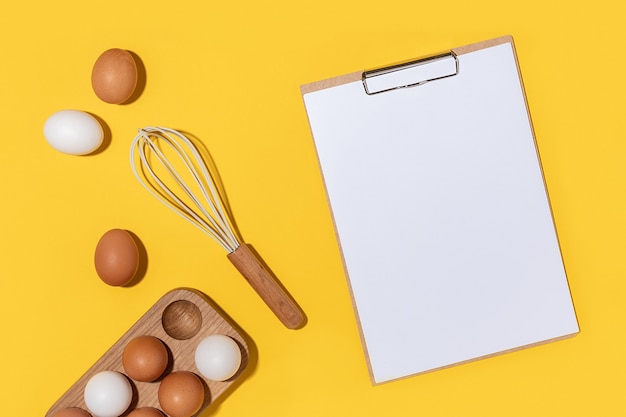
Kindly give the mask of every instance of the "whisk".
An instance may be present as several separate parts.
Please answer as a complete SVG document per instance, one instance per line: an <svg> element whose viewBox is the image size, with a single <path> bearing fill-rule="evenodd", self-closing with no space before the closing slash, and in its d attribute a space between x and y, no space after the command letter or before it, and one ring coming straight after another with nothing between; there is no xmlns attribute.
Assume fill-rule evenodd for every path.
<svg viewBox="0 0 626 417"><path fill-rule="evenodd" d="M204 159L195 144L181 132L163 127L143 127L131 143L130 158L132 171L141 184L155 197L175 212L212 238L228 252L228 258L278 318L287 328L294 329L302 326L304 315L289 295L267 270L249 247L240 239L235 231L234 224L227 211L213 174L207 166Z"/></svg>

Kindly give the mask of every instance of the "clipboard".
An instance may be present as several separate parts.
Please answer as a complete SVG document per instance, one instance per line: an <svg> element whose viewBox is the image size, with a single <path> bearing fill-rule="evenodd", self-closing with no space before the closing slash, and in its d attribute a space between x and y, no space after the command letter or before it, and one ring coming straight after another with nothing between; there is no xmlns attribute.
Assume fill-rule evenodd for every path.
<svg viewBox="0 0 626 417"><path fill-rule="evenodd" d="M457 48L422 59L365 72L361 71L301 86L301 91L306 109L371 380L374 385L572 336L579 331L512 38L507 36Z"/></svg>

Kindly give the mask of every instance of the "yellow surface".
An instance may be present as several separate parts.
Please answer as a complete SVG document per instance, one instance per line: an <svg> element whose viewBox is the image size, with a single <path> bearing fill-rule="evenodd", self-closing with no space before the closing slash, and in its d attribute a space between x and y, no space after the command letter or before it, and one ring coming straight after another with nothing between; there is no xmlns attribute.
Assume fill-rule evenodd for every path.
<svg viewBox="0 0 626 417"><path fill-rule="evenodd" d="M590 2L529 0L520 2L450 0L441 2L350 0L235 2L110 1L103 3L64 0L53 2L12 2L2 7L0 89L2 203L0 207L0 310L3 416L43 416L56 399L165 292L179 286L192 286L208 294L251 336L258 351L258 361L239 387L201 416L382 416L405 415L444 416L487 416L624 415L626 360L626 277L625 255L626 173L624 111L626 55L623 51L625 6L616 0ZM299 89L301 84L507 34L514 35L581 331L575 338L378 386L370 384ZM184 129L205 141L219 169L239 228L305 310L309 320L304 330L285 330L231 266L221 248L165 208L139 186L128 167L128 148L137 128L152 124ZM111 227L131 230L141 239L149 258L144 279L130 288L108 288L94 275L93 254L98 238ZM115 46L136 52L147 70L145 92L133 104L117 106L99 102L90 87L90 69L100 53ZM110 131L110 143L100 154L83 157L64 155L49 147L41 132L47 116L68 107L99 115Z"/></svg>

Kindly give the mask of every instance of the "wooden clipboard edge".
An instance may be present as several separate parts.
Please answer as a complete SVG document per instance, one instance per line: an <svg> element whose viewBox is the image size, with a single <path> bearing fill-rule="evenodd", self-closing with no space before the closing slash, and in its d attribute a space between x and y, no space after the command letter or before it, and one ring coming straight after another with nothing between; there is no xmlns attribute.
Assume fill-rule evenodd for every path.
<svg viewBox="0 0 626 417"><path fill-rule="evenodd" d="M524 349L574 337L580 332L580 325L573 301L566 268L563 264L567 284L574 311L578 331L554 338L478 357L436 368L392 379L379 382L375 380L368 350L355 298L343 252L341 241L332 210L324 176L319 158L315 153L322 178L325 193L344 271L355 318L357 324L362 347L366 359L366 363L371 384L375 386L464 364ZM542 165L524 85L513 38L510 34L503 36L450 49L458 56L500 45L510 43L513 51L513 55L521 88L534 146L539 163L541 174L553 224L562 262L564 261L549 194ZM359 71L302 85L300 88L302 97L307 94L353 82L362 80L363 71ZM309 123L312 138L313 134L311 123Z"/></svg>
<svg viewBox="0 0 626 417"><path fill-rule="evenodd" d="M459 55L475 51L482 48L472 49L475 45L485 44L485 48L500 45L498 44L510 43L512 49L518 77L530 128L536 155L539 163L539 168L555 235L565 277L576 323L577 331L572 334L546 341L544 343L553 341L557 341L563 338L573 337L580 333L580 323L573 298L566 265L565 264L560 237L556 225L556 220L554 216L554 212L549 190L547 184L541 156L536 138L534 126L521 70L514 41L512 36L509 35L460 48L455 52ZM519 350L531 346L523 346L512 350Z"/></svg>
<svg viewBox="0 0 626 417"><path fill-rule="evenodd" d="M359 71L348 74L303 85L300 87L302 95L321 90L334 87L352 82L361 80L362 76L362 71Z"/></svg>
<svg viewBox="0 0 626 417"><path fill-rule="evenodd" d="M461 55L469 53L499 45L507 43L511 43L513 45L514 41L512 35L506 35L500 37L488 40L467 45L459 47L453 48L452 47L452 51L457 55Z"/></svg>
<svg viewBox="0 0 626 417"><path fill-rule="evenodd" d="M481 356L462 361L439 367L434 368L413 374L408 375L380 382L374 382L372 377L372 385L383 385L392 382L401 380L442 370L482 360L492 358L519 351L549 344L558 341L570 339L576 336L579 332L575 332L545 340L509 349L504 350Z"/></svg>
<svg viewBox="0 0 626 417"><path fill-rule="evenodd" d="M372 385L376 385L370 359L354 294L345 259L340 236L330 202L328 190L321 163L316 149L315 154L319 171L322 178L322 184L327 203L327 207L333 227L336 242L351 302L352 309L357 326L360 340L365 359L369 377ZM306 94L325 89L334 87L361 80L362 75L362 71L361 71L311 83L301 86L301 94L303 98ZM312 127L307 111L307 116L311 138L314 138ZM314 139L313 146L317 148Z"/></svg>

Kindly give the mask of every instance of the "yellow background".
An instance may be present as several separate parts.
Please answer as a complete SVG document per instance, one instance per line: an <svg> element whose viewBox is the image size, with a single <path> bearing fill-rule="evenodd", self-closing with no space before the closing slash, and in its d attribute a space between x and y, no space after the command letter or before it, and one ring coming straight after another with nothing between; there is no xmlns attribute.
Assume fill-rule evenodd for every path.
<svg viewBox="0 0 626 417"><path fill-rule="evenodd" d="M626 415L626 323L626 190L624 105L626 56L623 52L625 7L617 0L587 2L530 0L517 2L450 0L442 2L350 0L232 2L224 1L123 1L93 2L63 0L52 2L13 1L2 6L0 78L0 171L2 198L0 205L0 345L2 416L42 416L73 382L166 291L183 285L203 290L247 332L258 349L258 360L239 387L201 416L385 416L402 415L453 416ZM300 84L423 55L507 34L514 36L581 331L575 338L373 387L369 379L299 89ZM157 202L133 178L126 155L137 128L156 124L190 131L207 145L221 174L239 228L305 310L309 321L305 328L293 332L282 327L234 269L219 246ZM112 227L134 231L146 249L149 264L143 280L129 288L109 288L96 277L92 257L99 237ZM102 51L114 47L131 50L141 58L148 77L142 96L130 105L116 106L99 101L90 87L91 66ZM48 115L67 107L99 115L111 132L109 145L96 155L78 157L58 153L46 143L41 130Z"/></svg>

